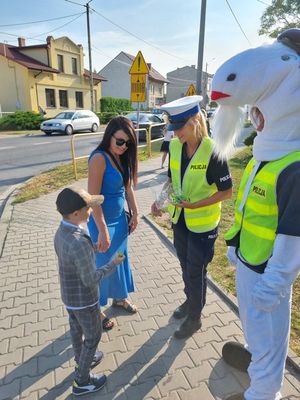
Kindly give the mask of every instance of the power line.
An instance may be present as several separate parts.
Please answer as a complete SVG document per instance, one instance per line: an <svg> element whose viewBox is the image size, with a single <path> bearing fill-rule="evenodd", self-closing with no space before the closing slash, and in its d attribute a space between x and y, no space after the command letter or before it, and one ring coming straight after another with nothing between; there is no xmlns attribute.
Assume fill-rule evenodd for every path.
<svg viewBox="0 0 300 400"><path fill-rule="evenodd" d="M64 27L68 25L78 19L83 15L86 13L84 12L76 15L78 16L76 17L70 21L60 26L55 28L50 31L39 34L32 37L27 38L29 39L34 39L38 37L43 36L47 34L51 33Z"/></svg>
<svg viewBox="0 0 300 400"><path fill-rule="evenodd" d="M147 41L132 33L118 24L114 22L100 13L96 10L91 8L93 11L104 19L120 29L124 31L130 35L150 46L161 52L173 57L181 60L187 62L186 60L180 57L168 52L163 50Z"/></svg>
<svg viewBox="0 0 300 400"><path fill-rule="evenodd" d="M46 22L63 19L70 18L74 16L78 16L80 14L76 13L78 14L74 14L62 17L58 17L44 20L33 21L29 22L18 23L12 24L8 24L0 25L1 29L3 27L10 27L22 25L28 25L40 23Z"/></svg>
<svg viewBox="0 0 300 400"><path fill-rule="evenodd" d="M232 14L238 25L244 36L250 45L251 47L251 43L243 29L231 6L230 5L228 0L225 0Z"/></svg>
<svg viewBox="0 0 300 400"><path fill-rule="evenodd" d="M267 6L271 6L271 4L269 4L261 0L256 0L259 2Z"/></svg>
<svg viewBox="0 0 300 400"><path fill-rule="evenodd" d="M51 33L73 22L79 18L81 16L85 14L85 12L78 14L73 14L78 16L77 17L66 23L50 31L42 33L38 35L31 37L21 36L25 39L32 40L39 42L41 42L41 40L40 39L36 39L37 37L46 35L47 34ZM6 32L0 31L0 34L7 35L7 36L20 37L20 35L13 34Z"/></svg>

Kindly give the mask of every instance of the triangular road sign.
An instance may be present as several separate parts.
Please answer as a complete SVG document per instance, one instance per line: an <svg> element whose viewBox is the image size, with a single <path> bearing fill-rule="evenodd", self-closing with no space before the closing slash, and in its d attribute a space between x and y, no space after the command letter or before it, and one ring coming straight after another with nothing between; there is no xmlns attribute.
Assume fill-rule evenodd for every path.
<svg viewBox="0 0 300 400"><path fill-rule="evenodd" d="M186 96L192 96L197 94L196 91L196 89L194 85L192 84L191 84L188 89L186 93Z"/></svg>
<svg viewBox="0 0 300 400"><path fill-rule="evenodd" d="M146 63L141 51L139 51L133 62L133 63L129 71L129 74L148 74L149 70L148 66Z"/></svg>

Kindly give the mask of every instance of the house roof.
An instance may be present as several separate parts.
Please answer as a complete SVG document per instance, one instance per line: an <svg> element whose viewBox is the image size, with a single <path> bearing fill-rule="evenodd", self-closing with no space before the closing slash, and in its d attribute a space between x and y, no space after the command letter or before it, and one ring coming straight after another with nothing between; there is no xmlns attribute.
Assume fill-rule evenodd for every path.
<svg viewBox="0 0 300 400"><path fill-rule="evenodd" d="M56 69L52 68L43 63L36 60L28 56L23 54L19 51L19 47L14 46L12 45L8 45L4 43L0 43L0 54L8 59L12 60L21 65L29 69L48 72L58 73L60 72Z"/></svg>
<svg viewBox="0 0 300 400"><path fill-rule="evenodd" d="M97 73L94 72L92 73L93 81L107 81L107 79L101 75ZM86 77L90 77L90 74L89 70L85 69L84 70L84 74L82 74Z"/></svg>
<svg viewBox="0 0 300 400"><path fill-rule="evenodd" d="M157 81L167 83L169 83L169 81L156 70L154 69L150 63L147 63L147 64L149 68L149 79L151 79ZM121 53L125 54L132 62L135 58L136 57L130 54L125 52L123 52Z"/></svg>

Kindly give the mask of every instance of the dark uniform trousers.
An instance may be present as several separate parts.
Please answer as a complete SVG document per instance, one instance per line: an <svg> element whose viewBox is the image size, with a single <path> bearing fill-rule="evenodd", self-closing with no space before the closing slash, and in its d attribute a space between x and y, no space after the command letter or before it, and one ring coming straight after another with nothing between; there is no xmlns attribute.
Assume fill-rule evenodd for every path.
<svg viewBox="0 0 300 400"><path fill-rule="evenodd" d="M184 291L188 300L189 310L189 315L193 318L199 318L206 301L207 277L207 265L212 260L214 253L214 245L217 235L217 228L211 232L207 233L196 233L189 231L185 223L184 214L182 210L177 224L173 224L174 240L174 245L181 265L184 284Z"/></svg>

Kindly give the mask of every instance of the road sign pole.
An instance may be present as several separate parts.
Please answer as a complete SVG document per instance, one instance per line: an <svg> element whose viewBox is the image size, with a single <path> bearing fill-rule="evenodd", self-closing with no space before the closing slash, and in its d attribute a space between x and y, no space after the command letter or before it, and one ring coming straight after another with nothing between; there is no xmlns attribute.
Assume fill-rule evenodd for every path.
<svg viewBox="0 0 300 400"><path fill-rule="evenodd" d="M140 114L139 116L140 112L140 102L136 103L138 104L137 109L137 129L139 129L139 120L140 118L139 119ZM139 132L138 130L138 137L137 135L138 142L138 146L139 144Z"/></svg>

